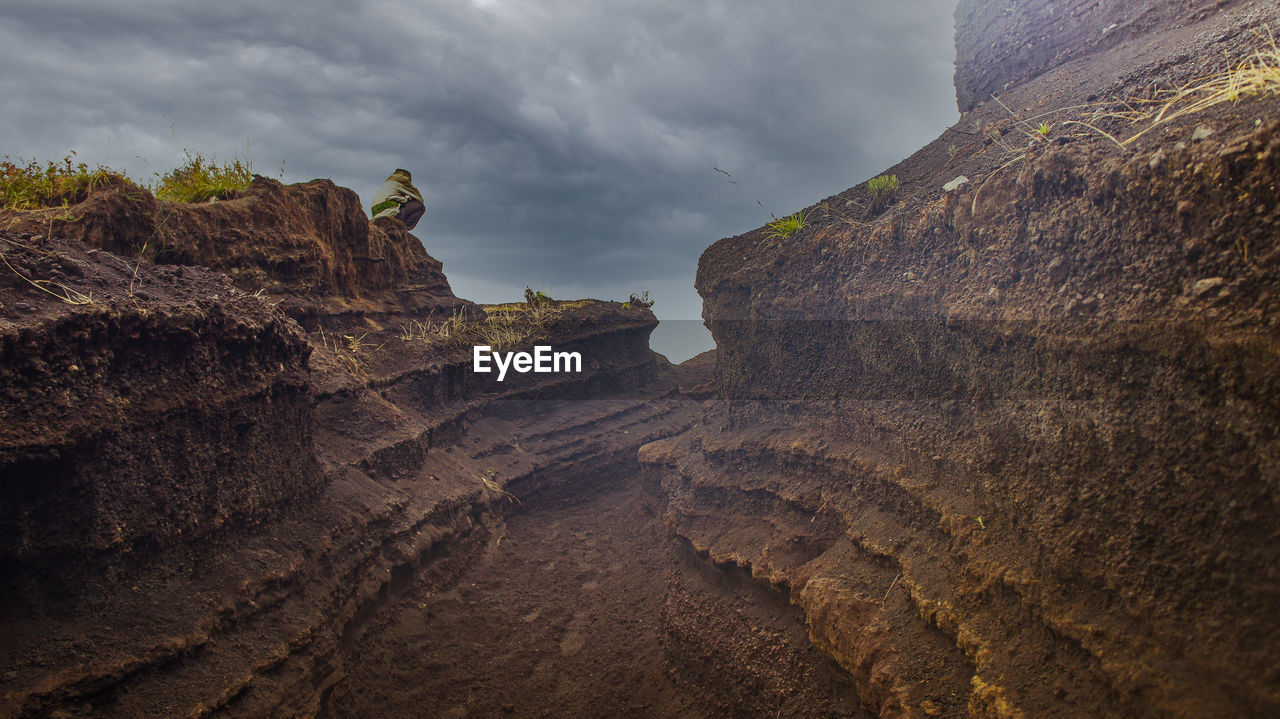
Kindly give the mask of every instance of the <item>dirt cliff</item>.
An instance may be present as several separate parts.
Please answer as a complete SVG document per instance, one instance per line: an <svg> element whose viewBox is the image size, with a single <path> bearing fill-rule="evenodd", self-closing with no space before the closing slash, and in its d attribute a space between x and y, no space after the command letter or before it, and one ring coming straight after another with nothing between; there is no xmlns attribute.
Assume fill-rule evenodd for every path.
<svg viewBox="0 0 1280 719"><path fill-rule="evenodd" d="M199 265L227 275L240 290L282 301L284 309L296 315L310 313L336 314L348 308L370 311L427 313L436 308L446 312L472 304L454 297L439 261L429 256L420 242L408 234L402 223L380 220L369 222L357 194L326 179L288 185L256 175L249 187L224 201L194 204L156 199L151 193L123 179L93 192L85 201L65 209L6 213L4 224L9 230L69 239L125 257L139 257L161 265Z"/></svg>
<svg viewBox="0 0 1280 719"><path fill-rule="evenodd" d="M0 215L0 354L4 359L0 411L0 572L7 587L0 609L0 717L324 716L716 716L721 715L864 716L846 675L809 642L796 611L779 595L733 568L711 566L664 530L660 480L637 465L638 447L689 427L697 404L678 388L708 388L710 357L677 369L647 347L656 319L647 306L590 300L536 302L484 307L454 297L440 268L398 220L365 221L353 194L324 180L287 186L259 179L239 198L196 206L161 202L127 182L101 188L73 207ZM544 343L582 356L582 372L495 377L471 371L472 344L518 349Z"/></svg>
<svg viewBox="0 0 1280 719"><path fill-rule="evenodd" d="M8 588L0 611L0 716L314 715L344 677L345 646L401 585L453 582L522 499L631 459L640 445L684 424L670 365L646 346L656 320L647 308L595 301L483 309L453 296L437 263L397 220L367 221L354 194L323 180L286 187L261 178L240 198L199 206L160 202L127 183L103 188L78 205L58 210L8 214L0 238L0 374L0 568ZM582 373L516 377L502 383L470 372L470 338L461 332L505 332L496 341L522 348L539 341L584 356Z"/></svg>
<svg viewBox="0 0 1280 719"><path fill-rule="evenodd" d="M757 231L717 242L701 256L697 284L717 349L676 369L646 345L656 320L647 307L591 300L482 307L454 296L440 266L398 220L367 221L354 194L325 180L286 186L261 178L239 197L200 206L163 202L127 182L100 189L75 206L0 216L0 581L0 717L492 717L1165 717L1272 716L1280 712L1280 500L1278 318L1280 95L1243 91L1183 114L1228 57L1247 57L1280 22L1274 2L997 4L963 1L957 11L959 123L893 169L898 186L873 195L864 183L806 209L807 225L787 239ZM497 379L471 371L471 344L580 352L583 372Z"/></svg>
<svg viewBox="0 0 1280 719"><path fill-rule="evenodd" d="M1251 4L1242 0L1176 0L1169 2L1100 3L1089 0L1069 0L1061 2L995 4L978 0L960 0L955 14L957 53L955 83L959 108L965 113L987 101L992 93L1001 93L1038 77L1068 62L1094 56L1133 39L1175 31L1201 23L1222 10Z"/></svg>
<svg viewBox="0 0 1280 719"><path fill-rule="evenodd" d="M0 560L8 567L30 561L64 568L87 551L119 555L138 545L159 546L200 537L228 521L253 522L318 489L320 475L310 452L313 426L306 370L311 349L300 329L263 300L238 292L227 278L197 268L137 266L117 256L63 240L7 236L0 239L5 269L0 285L5 300L0 316L0 467L5 467L4 501L0 508Z"/></svg>
<svg viewBox="0 0 1280 719"><path fill-rule="evenodd" d="M691 430L641 449L641 459L664 470L668 526L700 552L784 589L805 614L812 640L852 674L864 704L882 716L1082 717L1271 716L1280 710L1280 601L1277 438L1280 415L1278 270L1280 139L1278 95L1240 96L1167 121L1157 113L1172 96L1151 88L1193 88L1268 41L1265 26L1280 27L1280 14L1272 3L998 4L961 2L958 16L960 123L893 169L900 187L875 198L863 184L810 207L808 225L789 239L767 239L763 230L720 241L703 253L696 282L716 344L716 396Z"/></svg>

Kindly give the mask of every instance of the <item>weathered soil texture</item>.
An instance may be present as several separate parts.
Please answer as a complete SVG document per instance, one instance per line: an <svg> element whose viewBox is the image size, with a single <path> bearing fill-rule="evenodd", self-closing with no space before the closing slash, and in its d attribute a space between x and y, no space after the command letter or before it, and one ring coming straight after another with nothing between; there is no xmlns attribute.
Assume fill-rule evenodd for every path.
<svg viewBox="0 0 1280 719"><path fill-rule="evenodd" d="M349 653L352 675L330 695L324 716L346 717L383 716L690 716L692 708L664 672L660 630L665 548L658 498L635 482L549 500L546 496L525 502L483 554L449 589L420 584L409 589L365 628Z"/></svg>
<svg viewBox="0 0 1280 719"><path fill-rule="evenodd" d="M1250 5L1261 6L1244 0L1173 0L1162 2L1123 2L1101 3L1088 0L1067 0L1058 2L993 4L979 0L960 0L955 14L957 27L955 84L960 111L967 112L988 101L993 93L997 95L1067 63L1089 57L1082 65L1096 66L1104 52L1144 35L1161 35L1181 44L1192 34L1181 30L1199 24L1224 9ZM1172 55L1182 49L1174 46Z"/></svg>
<svg viewBox="0 0 1280 719"><path fill-rule="evenodd" d="M361 317L396 312L423 315L471 309L472 303L454 297L439 261L429 256L420 242L408 234L403 223L384 220L369 221L355 192L323 179L288 186L256 175L249 187L234 198L215 202L194 204L160 200L125 179L94 191L84 201L71 207L39 211L0 213L0 221L6 229L55 238L73 239L120 256L145 258L159 265L200 265L226 274L242 291L271 298L311 329L317 313L331 320L358 312Z"/></svg>
<svg viewBox="0 0 1280 719"><path fill-rule="evenodd" d="M447 590L423 582L411 588L367 625L348 654L352 674L329 696L322 717L510 716L537 717L863 716L842 672L807 642L802 622L777 592L688 556L684 544L669 538L662 525L663 502L657 484L615 479L635 472L631 464L608 468L607 479L595 475L527 499L482 556ZM708 676L690 676L689 668L701 669Z"/></svg>
<svg viewBox="0 0 1280 719"><path fill-rule="evenodd" d="M0 716L312 715L329 689L343 684L346 636L387 599L391 584L461 573L512 509L503 488L535 495L563 475L605 468L687 420L681 420L670 369L648 350L645 339L656 322L650 313L596 301L569 306L544 328L544 339L592 358L582 374L497 386L463 370L465 350L369 329L365 347L302 329L267 301L238 292L229 281L198 268L143 265L134 275L129 261L62 240L4 239L4 257L28 276L57 277L41 262L86 263L83 274L65 278L65 286L94 295L93 305L75 306L7 280L4 329L6 382L2 514L5 586L0 664L4 669ZM129 283L153 303L133 309ZM612 386L623 400L591 400ZM165 284L178 274L192 284Z"/></svg>
<svg viewBox="0 0 1280 719"><path fill-rule="evenodd" d="M72 241L0 235L0 253L5 261L0 283L0 467L6 468L0 516L0 565L11 570L28 561L52 571L38 585L40 593L56 589L75 576L66 564L99 552L119 556L137 545L156 546L199 538L229 521L252 523L318 491L321 473L310 451L313 427L307 369L311 349L301 329L262 300L237 292L227 278L200 268L141 265Z"/></svg>
<svg viewBox="0 0 1280 719"><path fill-rule="evenodd" d="M900 187L872 198L863 183L809 208L807 226L785 241L755 232L717 242L701 256L697 284L717 349L676 368L647 348L656 320L648 308L593 300L494 309L454 297L441 267L396 219L368 222L354 193L322 180L287 186L260 178L240 197L201 206L162 202L127 182L101 188L73 207L0 216L0 717L1274 717L1280 704L1280 96L1248 96L1157 125L1121 116L1258 48L1264 27L1280 28L1274 2L996 4L963 1L957 11L959 123L893 169ZM474 373L456 323L509 330L516 349L542 344L583 355L582 373L496 377Z"/></svg>
<svg viewBox="0 0 1280 719"><path fill-rule="evenodd" d="M470 341L450 341L425 328L446 319L528 314L529 307L481 309L452 295L438 265L396 220L354 223L354 195L325 181L285 187L259 179L243 198L196 207L162 204L127 184L103 188L68 210L7 214L0 238L0 374L0 568L6 588L0 608L0 717L349 716L422 716L464 704L447 685L494 686L517 674L526 683L470 697L472 717L511 707L525 716L602 716L626 706L634 716L714 716L724 706L750 715L825 716L859 711L844 673L808 643L802 620L776 589L739 577L732 592L707 582L718 571L664 533L658 482L643 477L635 460L639 446L689 427L695 405L678 386L708 380L708 367L677 370L647 347L656 320L647 308L593 300L555 303L540 320L520 323L520 348L540 343L583 355L582 373L496 378L471 372ZM345 284L342 256L372 237L392 238L378 264L405 271ZM424 621L419 603L446 608L473 583L506 590L472 594L474 606L429 623L429 634L408 644L396 628ZM152 219L180 215L165 253L127 252L125 245L152 231ZM495 663L449 658L459 641L483 644ZM291 241L301 247L289 264L255 269L255 257L278 257ZM518 603L535 620L502 626L494 614ZM522 638L540 637L547 661L522 662ZM582 636L582 652L563 641L570 625ZM737 596L745 591L767 610L741 608ZM701 635L713 615L723 628L708 638ZM700 615L672 608L696 601ZM556 689L565 671L581 678Z"/></svg>
<svg viewBox="0 0 1280 719"><path fill-rule="evenodd" d="M1219 70L1259 44L1264 25L1280 27L1275 3L1179 3L962 4L957 16L962 118L957 126L888 172L900 178L898 191L873 199L863 184L810 208L810 224L787 241L765 240L761 231L719 241L701 257L697 285L717 345L715 395L691 430L641 449L641 459L664 471L670 528L696 549L788 590L806 618L813 641L852 674L863 702L881 716L1078 717L1263 717L1280 715L1280 367L1280 97L1245 97L1151 128L1106 114ZM971 181L948 193L941 186L962 174Z"/></svg>

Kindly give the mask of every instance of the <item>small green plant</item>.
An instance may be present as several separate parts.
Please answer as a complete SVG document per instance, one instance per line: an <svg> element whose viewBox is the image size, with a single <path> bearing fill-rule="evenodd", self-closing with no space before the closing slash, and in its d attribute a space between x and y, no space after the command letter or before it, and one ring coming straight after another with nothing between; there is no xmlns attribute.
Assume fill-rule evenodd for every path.
<svg viewBox="0 0 1280 719"><path fill-rule="evenodd" d="M958 151L958 146L953 143L948 146L947 151L948 156L952 158L956 155Z"/></svg>
<svg viewBox="0 0 1280 719"><path fill-rule="evenodd" d="M633 293L630 296L628 301L623 304L623 309L628 309L634 306L642 308L648 308L653 306L654 302L650 297L650 293L646 290L639 294Z"/></svg>
<svg viewBox="0 0 1280 719"><path fill-rule="evenodd" d="M219 164L213 158L206 159L203 155L184 150L186 160L182 165L162 175L157 172L157 180L152 188L156 197L177 202L197 203L217 199L227 199L249 186L253 176L251 163L238 157L229 163Z"/></svg>
<svg viewBox="0 0 1280 719"><path fill-rule="evenodd" d="M797 213L781 218L774 217L772 221L766 224L770 231L766 235L766 239L771 239L775 238L784 239L790 237L806 226L808 217L807 213Z"/></svg>
<svg viewBox="0 0 1280 719"><path fill-rule="evenodd" d="M1049 124L1042 122L1034 131L1043 137L1046 137L1050 134L1051 128Z"/></svg>
<svg viewBox="0 0 1280 719"><path fill-rule="evenodd" d="M553 299L541 291L534 291L531 287L527 286L524 292L525 303L531 306L541 306L548 305L554 302Z"/></svg>
<svg viewBox="0 0 1280 719"><path fill-rule="evenodd" d="M883 175L873 178L867 181L867 188L874 198L891 191L896 190L899 184L898 179L895 175Z"/></svg>
<svg viewBox="0 0 1280 719"><path fill-rule="evenodd" d="M6 155L0 163L0 209L23 210L65 206L83 201L91 189L125 177L123 173L101 166L91 170L85 163L74 163L74 150L60 161L41 164L35 160L24 162L19 158L16 162Z"/></svg>

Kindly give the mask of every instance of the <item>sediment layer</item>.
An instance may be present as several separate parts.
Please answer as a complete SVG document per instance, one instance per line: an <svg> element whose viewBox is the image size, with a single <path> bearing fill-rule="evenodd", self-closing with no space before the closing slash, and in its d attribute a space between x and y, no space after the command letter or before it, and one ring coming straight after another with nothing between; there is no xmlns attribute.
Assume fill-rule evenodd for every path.
<svg viewBox="0 0 1280 719"><path fill-rule="evenodd" d="M1178 54L1160 44L1176 30L1158 23L1090 54L1088 62L1124 68L1102 87L1077 84L1083 65L1058 60L1009 76L1004 108L990 101L894 169L903 186L886 202L859 186L810 208L811 225L786 241L765 240L760 231L716 243L701 258L697 284L717 346L716 395L692 430L641 449L641 460L664 469L671 529L716 561L735 564L786 590L806 615L812 639L853 675L864 703L883 716L1268 716L1280 710L1280 628L1268 608L1280 604L1277 437L1280 391L1278 313L1280 132L1274 97L1226 105L1157 128L1122 149L1097 133L1018 134L1015 150L998 133L968 134L975 125L1017 134L1017 117L1071 106L1100 91L1124 97L1152 79L1188 81L1201 70L1195 48L1238 39L1275 10L1245 3L1205 18ZM967 63L982 59L965 48L1001 28L965 20L958 41ZM941 186L959 174L973 179L948 193ZM968 76L962 66L956 84L995 82Z"/></svg>

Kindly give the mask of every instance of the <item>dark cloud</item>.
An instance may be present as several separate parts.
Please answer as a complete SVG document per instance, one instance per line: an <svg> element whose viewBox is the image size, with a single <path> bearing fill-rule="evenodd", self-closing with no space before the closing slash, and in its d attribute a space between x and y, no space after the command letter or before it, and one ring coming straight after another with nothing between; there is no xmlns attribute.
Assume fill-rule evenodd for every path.
<svg viewBox="0 0 1280 719"><path fill-rule="evenodd" d="M698 255L712 241L762 225L769 213L785 214L862 181L931 139L954 120L951 0L866 3L843 0L800 0L790 3L642 0L602 3L583 0L360 0L307 3L9 0L0 14L0 124L5 130L4 154L53 159L74 148L84 160L123 168L142 178L179 162L183 147L224 158L248 154L259 172L292 180L329 177L368 198L392 168L410 168L430 208L415 234L443 261L458 293L484 302L516 298L527 283L556 295L619 298L642 288L654 293L660 318L697 319L701 309L691 283ZM711 168L732 172L737 186Z"/></svg>

